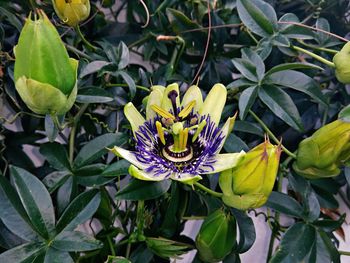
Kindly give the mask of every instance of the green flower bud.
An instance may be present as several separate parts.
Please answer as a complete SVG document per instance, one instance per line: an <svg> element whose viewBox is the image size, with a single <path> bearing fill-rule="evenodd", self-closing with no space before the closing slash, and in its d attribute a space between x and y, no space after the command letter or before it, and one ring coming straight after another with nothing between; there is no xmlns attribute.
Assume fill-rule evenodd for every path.
<svg viewBox="0 0 350 263"><path fill-rule="evenodd" d="M339 166L347 162L350 158L350 123L341 120L337 120L324 126L318 130L311 136L301 141L298 147L297 158L296 162L292 166L298 174L310 179L314 179L337 176L340 172Z"/></svg>
<svg viewBox="0 0 350 263"><path fill-rule="evenodd" d="M238 209L245 210L251 208L255 208L263 206L266 202L273 188L277 174L281 150L279 146L273 146L267 139L265 142L257 146L245 154L236 167L222 172L219 179L219 184L223 192L222 200L227 205Z"/></svg>
<svg viewBox="0 0 350 263"><path fill-rule="evenodd" d="M342 49L333 57L333 62L335 65L335 70L336 78L342 83L346 84L350 83L350 42L348 42L348 43L344 45Z"/></svg>
<svg viewBox="0 0 350 263"><path fill-rule="evenodd" d="M63 114L71 108L75 100L77 91L76 83L77 75L78 61L70 58L56 29L42 10L38 10L39 20L35 14L35 19L31 21L31 15L27 18L19 38L18 43L14 50L16 58L14 70L14 76L16 88L22 99L31 110L39 114Z"/></svg>
<svg viewBox="0 0 350 263"><path fill-rule="evenodd" d="M73 27L77 26L77 25L88 17L90 13L90 1L88 0L53 0L53 5L56 13L62 21L68 25Z"/></svg>
<svg viewBox="0 0 350 263"><path fill-rule="evenodd" d="M227 213L220 209L213 213L208 216L204 221L196 238L196 247L198 251L200 259L206 262L217 262L223 260L227 255L231 253L236 243L236 222L234 218L231 214Z"/></svg>

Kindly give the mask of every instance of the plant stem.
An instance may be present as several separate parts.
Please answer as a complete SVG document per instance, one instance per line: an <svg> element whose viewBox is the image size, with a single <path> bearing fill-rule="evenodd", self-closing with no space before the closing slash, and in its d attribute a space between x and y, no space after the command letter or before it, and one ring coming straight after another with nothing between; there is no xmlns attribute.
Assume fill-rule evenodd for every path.
<svg viewBox="0 0 350 263"><path fill-rule="evenodd" d="M138 239L142 237L143 236L144 222L144 200L139 200L137 204L137 213L136 217L137 231L137 237Z"/></svg>
<svg viewBox="0 0 350 263"><path fill-rule="evenodd" d="M210 194L215 197L221 198L224 195L221 193L219 193L212 190L201 184L197 182L195 182L194 185L196 186L200 189Z"/></svg>
<svg viewBox="0 0 350 263"><path fill-rule="evenodd" d="M75 28L76 31L81 39L84 43L91 51L94 51L98 48L92 44L85 38L80 29L79 25L78 24Z"/></svg>
<svg viewBox="0 0 350 263"><path fill-rule="evenodd" d="M107 87L119 87L117 86L124 87L128 87L128 84L120 84L108 83L104 85ZM143 86L137 85L136 84L136 88L149 92L152 91L148 88Z"/></svg>
<svg viewBox="0 0 350 263"><path fill-rule="evenodd" d="M291 49L292 48L296 50L304 53L325 64L329 66L330 67L331 67L335 68L335 64L332 62L312 52L298 46L295 46L291 45Z"/></svg>
<svg viewBox="0 0 350 263"><path fill-rule="evenodd" d="M316 50L323 51L328 53L335 54L339 52L337 50L321 47L316 46L311 44L305 43L304 41L300 40L298 40L298 42L305 46Z"/></svg>
<svg viewBox="0 0 350 263"><path fill-rule="evenodd" d="M262 127L265 131L272 139L275 143L280 144L280 140L277 139L277 138L272 132L266 125L253 111L249 110L249 112L253 117ZM286 154L295 159L296 159L296 155L290 151L284 146L281 143L281 147Z"/></svg>
<svg viewBox="0 0 350 263"><path fill-rule="evenodd" d="M110 251L112 256L115 256L116 255L114 247L114 245L110 236L108 234L107 236L107 240L109 245Z"/></svg>
<svg viewBox="0 0 350 263"><path fill-rule="evenodd" d="M346 256L350 256L350 251L343 251L339 250L339 252L338 250L339 254Z"/></svg>
<svg viewBox="0 0 350 263"><path fill-rule="evenodd" d="M128 258L129 258L131 249L131 243L129 242L127 246L126 253L125 257Z"/></svg>
<svg viewBox="0 0 350 263"><path fill-rule="evenodd" d="M77 125L80 119L80 118L89 105L90 104L86 103L80 108L78 112L74 117L71 132L70 130L69 147L69 161L71 165L73 164L74 154L75 134L76 136Z"/></svg>

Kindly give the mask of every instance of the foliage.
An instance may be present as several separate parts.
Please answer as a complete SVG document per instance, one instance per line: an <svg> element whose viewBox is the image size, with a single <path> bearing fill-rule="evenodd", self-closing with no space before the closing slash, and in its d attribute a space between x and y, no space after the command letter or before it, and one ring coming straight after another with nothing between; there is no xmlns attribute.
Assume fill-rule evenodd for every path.
<svg viewBox="0 0 350 263"><path fill-rule="evenodd" d="M138 1L93 0L80 2L81 17L71 17L71 10L48 1L1 0L0 5L0 72L1 106L0 165L0 262L110 262L167 262L189 251L219 247L222 251L214 250L212 259L204 257L213 251L199 251L192 262L213 261L224 258L222 262L240 262L239 255L251 249L256 237L252 217L263 214L272 232L266 262L340 262L340 255L350 253L338 250L339 238L344 238L342 227L345 217L335 196L339 194L349 207L350 186L349 151L350 147L349 108L350 97L347 46L341 52L350 28L348 17L349 1L313 0L277 1L267 0L226 0L216 1L192 0ZM223 110L221 121L229 119L238 112L233 132L228 134L221 154L245 152L267 143L266 134L273 143L283 148L277 174L271 174L271 165L265 169L271 186L264 190L265 207L257 209L251 204L248 211L236 210L233 199L232 178L228 178L230 185L218 175L202 175L202 180L188 184L176 180L144 181L129 177L129 162L111 153L113 147L134 150L136 141L133 136L134 124L124 113L124 106L131 102L142 115L147 115L147 97L159 84L164 86L178 82L180 94L184 94L196 82L204 96L219 82L227 88L227 96ZM71 58L79 61L76 102L67 113L41 115L30 110L16 90L14 73L15 55L13 50L28 15L38 8L43 9L59 33ZM181 233L189 219L206 219L197 242ZM329 124L341 122L342 132L327 137ZM30 46L26 66L40 67L40 62L32 60ZM224 219L216 220L219 231L209 222L218 213L222 213ZM211 235L217 243L226 238L231 242L223 246L211 243ZM286 226L280 222L281 213L291 219ZM235 199L245 195L234 185ZM228 201L222 202L223 192L232 193ZM337 147L341 140L341 147L327 153L328 147ZM26 54L26 46L21 45L21 53ZM312 166L317 155L317 169ZM44 52L52 52L47 44ZM247 166L241 165L242 174ZM273 248L278 238L277 250Z"/></svg>

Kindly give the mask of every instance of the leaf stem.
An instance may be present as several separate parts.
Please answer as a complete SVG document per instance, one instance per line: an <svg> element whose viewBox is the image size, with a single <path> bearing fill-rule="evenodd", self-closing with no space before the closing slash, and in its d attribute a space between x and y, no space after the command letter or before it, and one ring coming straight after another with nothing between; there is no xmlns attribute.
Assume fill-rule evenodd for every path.
<svg viewBox="0 0 350 263"><path fill-rule="evenodd" d="M328 53L335 54L339 52L337 50L321 47L316 46L311 44L305 43L304 41L300 40L298 40L298 42L305 46L316 50L323 51Z"/></svg>
<svg viewBox="0 0 350 263"><path fill-rule="evenodd" d="M335 64L332 62L312 52L298 46L295 46L291 45L291 49L292 48L296 50L304 53L325 64L329 66L330 67L335 68Z"/></svg>
<svg viewBox="0 0 350 263"><path fill-rule="evenodd" d="M85 38L80 29L79 25L78 24L75 28L76 31L81 39L84 43L91 51L94 51L98 48L92 44Z"/></svg>
<svg viewBox="0 0 350 263"><path fill-rule="evenodd" d="M199 183L197 182L195 182L194 185L195 186L204 191L215 197L221 198L223 195L222 193L216 192Z"/></svg>
<svg viewBox="0 0 350 263"><path fill-rule="evenodd" d="M350 256L350 251L345 251L339 250L339 252L338 250L339 254L346 256Z"/></svg>
<svg viewBox="0 0 350 263"><path fill-rule="evenodd" d="M108 234L107 236L107 240L109 245L110 251L112 256L115 256L116 254L114 247L114 245L110 236Z"/></svg>
<svg viewBox="0 0 350 263"><path fill-rule="evenodd" d="M262 127L265 131L272 139L276 144L280 144L281 142L277 138L272 132L266 125L253 111L249 110L249 112L253 117ZM282 144L281 145L281 147L285 153L294 159L296 159L296 155L290 151Z"/></svg>
<svg viewBox="0 0 350 263"><path fill-rule="evenodd" d="M117 86L124 87L129 87L128 84L110 83L105 84L106 87L119 87ZM135 85L137 89L143 90L149 92L150 92L150 89L146 87L138 85Z"/></svg>
<svg viewBox="0 0 350 263"><path fill-rule="evenodd" d="M80 119L80 118L89 105L90 104L86 103L80 108L78 112L74 117L72 124L72 128L70 132L69 145L69 161L71 165L73 164L74 154L75 134L76 136L77 125Z"/></svg>

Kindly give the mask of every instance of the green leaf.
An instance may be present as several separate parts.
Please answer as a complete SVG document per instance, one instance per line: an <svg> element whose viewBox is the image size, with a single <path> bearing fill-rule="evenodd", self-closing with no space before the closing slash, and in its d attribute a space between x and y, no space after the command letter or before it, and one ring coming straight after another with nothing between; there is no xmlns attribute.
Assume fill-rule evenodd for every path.
<svg viewBox="0 0 350 263"><path fill-rule="evenodd" d="M234 131L245 132L243 133L248 133L260 136L260 137L264 137L264 132L261 127L257 124L252 122L246 121L239 121L237 119L234 125Z"/></svg>
<svg viewBox="0 0 350 263"><path fill-rule="evenodd" d="M276 116L280 118L289 125L295 129L300 132L303 130L303 127L299 113L293 101L287 93L282 90L275 87L268 86L264 86L259 89L259 94L258 92L259 97L264 103Z"/></svg>
<svg viewBox="0 0 350 263"><path fill-rule="evenodd" d="M45 131L46 135L51 143L52 142L56 139L59 131L52 119L51 115L47 114L45 116Z"/></svg>
<svg viewBox="0 0 350 263"><path fill-rule="evenodd" d="M129 65L130 56L129 55L129 50L127 46L126 46L124 42L120 42L117 49L117 54L119 58L118 69L123 69Z"/></svg>
<svg viewBox="0 0 350 263"><path fill-rule="evenodd" d="M112 94L101 88L95 87L88 87L90 88L79 89L79 93L77 96L76 101L80 103L104 103L113 101L113 99Z"/></svg>
<svg viewBox="0 0 350 263"><path fill-rule="evenodd" d="M317 221L314 222L311 224L317 228L319 228L328 233L332 232L340 228L344 222L346 217L346 216L345 212L344 214L340 216L338 220L326 219L324 219Z"/></svg>
<svg viewBox="0 0 350 263"><path fill-rule="evenodd" d="M34 243L27 243L8 250L0 255L0 262L5 263L25 263L34 262L35 258L36 258L46 250L46 244L42 242L36 242Z"/></svg>
<svg viewBox="0 0 350 263"><path fill-rule="evenodd" d="M50 164L51 166L57 170L67 170L69 171L71 169L68 157L67 151L65 150L64 146L58 143L45 143L47 144L42 144L40 147L40 152Z"/></svg>
<svg viewBox="0 0 350 263"><path fill-rule="evenodd" d="M303 261L310 251L316 239L316 233L315 228L310 225L299 222L290 227L287 231L283 237L279 248L277 252L270 261L270 263L289 262L303 262Z"/></svg>
<svg viewBox="0 0 350 263"><path fill-rule="evenodd" d="M33 226L38 233L42 236L47 239L52 236L55 230L55 215L53 206L50 195L45 187L38 178L31 174L25 170L11 165L10 169L13 181L22 203L25 210L26 210L27 214L31 221Z"/></svg>
<svg viewBox="0 0 350 263"><path fill-rule="evenodd" d="M58 233L64 230L74 230L78 225L83 223L87 221L87 220L91 218L98 208L101 200L100 193L96 190L92 190L82 193L74 199L64 211L57 223L56 228Z"/></svg>
<svg viewBox="0 0 350 263"><path fill-rule="evenodd" d="M169 238L173 236L176 232L180 222L180 220L177 215L180 201L180 190L178 186L177 182L172 182L171 189L171 191L169 203L166 210L164 214L164 219L160 228L160 232L162 236Z"/></svg>
<svg viewBox="0 0 350 263"><path fill-rule="evenodd" d="M277 28L277 17L275 11L271 5L261 0L237 0L237 8L239 16L245 26L253 32L260 36L264 37L268 37L274 34Z"/></svg>
<svg viewBox="0 0 350 263"><path fill-rule="evenodd" d="M238 245L234 250L234 252L236 252L240 254L245 252L249 250L253 245L256 239L256 233L253 221L252 220L247 214L239 210L231 208L231 211L235 218L239 229L239 241Z"/></svg>
<svg viewBox="0 0 350 263"><path fill-rule="evenodd" d="M254 51L251 49L247 48L243 48L241 52L242 52L242 58L248 60L254 64L256 68L256 72L257 74L258 80L262 80L263 77L265 72L265 65L263 61L259 55Z"/></svg>
<svg viewBox="0 0 350 263"><path fill-rule="evenodd" d="M86 251L95 250L103 247L102 243L91 236L87 234L80 232L75 231L73 232L68 231L64 231L55 237L56 238L52 241L51 246L59 250L69 252Z"/></svg>
<svg viewBox="0 0 350 263"><path fill-rule="evenodd" d="M299 193L302 198L303 207L304 207L305 220L313 222L314 221L319 218L320 212L320 205L317 199L317 197L310 185L310 183L303 178L297 175L291 175L291 173L288 177L289 184L290 184L295 192Z"/></svg>
<svg viewBox="0 0 350 263"><path fill-rule="evenodd" d="M268 202L267 200L266 206L284 214L299 218L302 218L303 214L303 209L302 207L296 200L289 196L283 193L273 191L269 197Z"/></svg>
<svg viewBox="0 0 350 263"><path fill-rule="evenodd" d="M250 61L246 59L245 59L235 58L237 59L232 59L232 62L239 72L246 78L251 81L255 82L255 83L259 81L257 73L256 66Z"/></svg>
<svg viewBox="0 0 350 263"><path fill-rule="evenodd" d="M239 115L240 119L244 120L246 116L253 105L257 97L259 87L257 86L253 86L248 88L243 91L239 98Z"/></svg>
<svg viewBox="0 0 350 263"><path fill-rule="evenodd" d="M123 159L113 163L106 168L102 173L101 175L107 177L117 177L119 176L128 174L128 169L130 165L130 164L127 160Z"/></svg>
<svg viewBox="0 0 350 263"><path fill-rule="evenodd" d="M337 248L334 246L333 242L330 238L324 231L318 230L318 233L322 240L331 258L332 262L336 263L340 263L341 262L340 257L340 255Z"/></svg>
<svg viewBox="0 0 350 263"><path fill-rule="evenodd" d="M322 46L326 45L330 37L329 35L322 32L316 31L314 32L315 40ZM321 17L316 20L316 28L329 32L331 31L330 29L330 25L327 19Z"/></svg>
<svg viewBox="0 0 350 263"><path fill-rule="evenodd" d="M139 200L147 200L154 199L161 196L165 193L167 192L170 187L171 183L171 180L165 180L157 182L151 182L134 179L128 185L118 192L117 192L116 196L115 196L117 200L130 200L134 201Z"/></svg>
<svg viewBox="0 0 350 263"><path fill-rule="evenodd" d="M79 78L82 78L93 73L95 73L99 71L104 67L108 65L109 65L113 64L110 62L98 60L96 60L86 65L81 72L79 76Z"/></svg>
<svg viewBox="0 0 350 263"><path fill-rule="evenodd" d="M110 148L116 145L121 145L126 142L127 136L121 133L109 133L100 136L90 141L83 147L75 158L74 163L75 168L79 168L94 161L102 156L108 152L107 147Z"/></svg>
<svg viewBox="0 0 350 263"><path fill-rule="evenodd" d="M285 63L277 65L272 68L265 74L265 78L269 75L276 72L288 70L299 69L313 69L322 70L324 69L319 66L314 64L308 63L303 63L296 62L292 63Z"/></svg>
<svg viewBox="0 0 350 263"><path fill-rule="evenodd" d="M27 241L34 241L39 239L38 235L33 229L30 223L30 220L27 215L14 188L12 186L5 178L3 175L0 175L0 218L6 227L12 232L23 239Z"/></svg>
<svg viewBox="0 0 350 263"><path fill-rule="evenodd" d="M122 70L120 70L111 75L117 76L121 76L128 86L129 88L130 93L130 97L133 98L135 96L136 92L136 86L135 82L131 76L129 74Z"/></svg>
<svg viewBox="0 0 350 263"><path fill-rule="evenodd" d="M69 253L58 250L54 248L51 247L47 250L44 261L43 263L74 263L74 262Z"/></svg>
<svg viewBox="0 0 350 263"><path fill-rule="evenodd" d="M167 8L166 11L166 13L170 22L170 24L172 28L175 33L179 33L182 31L192 29L196 29L200 27L197 23L194 22L183 13L182 12L171 8Z"/></svg>
<svg viewBox="0 0 350 263"><path fill-rule="evenodd" d="M295 14L291 13L285 13L279 20L279 32L285 36L289 38L298 39L313 39L313 31L307 28L298 26L293 24L292 23L300 23L299 19Z"/></svg>
<svg viewBox="0 0 350 263"><path fill-rule="evenodd" d="M133 263L127 259L123 257L115 256L110 256L110 254L105 262L106 263Z"/></svg>
<svg viewBox="0 0 350 263"><path fill-rule="evenodd" d="M267 76L264 80L265 84L266 83L287 87L304 93L308 95L315 100L325 106L329 105L326 98L322 93L320 88L316 81L305 74L297 71L291 70L284 70L286 71L281 71L273 73Z"/></svg>
<svg viewBox="0 0 350 263"><path fill-rule="evenodd" d="M189 249L193 247L188 244L179 242L167 239L161 237L157 238L148 237L146 240L147 247L155 254L163 258L179 258L178 256L187 252L188 248Z"/></svg>
<svg viewBox="0 0 350 263"><path fill-rule="evenodd" d="M69 171L54 171L46 176L42 181L47 188L50 194L52 193L58 188L64 184L71 174Z"/></svg>
<svg viewBox="0 0 350 263"><path fill-rule="evenodd" d="M346 122L350 122L350 105L348 105L340 111L338 115L338 118Z"/></svg>

